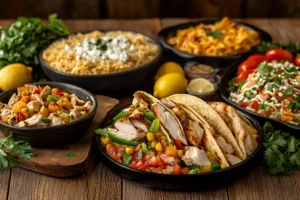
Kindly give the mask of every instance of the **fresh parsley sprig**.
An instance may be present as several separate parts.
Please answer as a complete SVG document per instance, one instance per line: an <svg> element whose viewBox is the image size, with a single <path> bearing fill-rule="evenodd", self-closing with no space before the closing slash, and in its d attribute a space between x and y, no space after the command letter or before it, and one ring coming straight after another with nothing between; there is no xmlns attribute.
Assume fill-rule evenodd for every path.
<svg viewBox="0 0 300 200"><path fill-rule="evenodd" d="M300 140L292 136L288 133L283 132L280 130L275 130L271 123L266 122L263 127L264 136L263 145L265 147L264 156L264 161L266 165L269 172L274 175L281 174L288 174L292 173L294 169L300 169Z"/></svg>
<svg viewBox="0 0 300 200"><path fill-rule="evenodd" d="M6 137L2 138L0 138L0 168L14 167L19 165L19 161L17 158L19 157L23 159L31 159L34 155L32 151L31 152L31 147L28 142L19 141L15 141L11 132L10 135Z"/></svg>

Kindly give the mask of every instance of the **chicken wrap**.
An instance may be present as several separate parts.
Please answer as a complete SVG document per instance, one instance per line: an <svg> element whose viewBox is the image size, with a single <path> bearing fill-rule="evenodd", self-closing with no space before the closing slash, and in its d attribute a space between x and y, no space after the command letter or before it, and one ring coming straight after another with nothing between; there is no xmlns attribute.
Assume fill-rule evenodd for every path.
<svg viewBox="0 0 300 200"><path fill-rule="evenodd" d="M235 137L230 129L226 124L220 115L210 106L202 100L196 97L190 95L184 94L177 94L166 98L175 102L187 110L193 113L200 119L204 120L214 131L212 134L218 145L221 149L227 160L230 165L236 164L240 162L246 158L246 154L243 153Z"/></svg>

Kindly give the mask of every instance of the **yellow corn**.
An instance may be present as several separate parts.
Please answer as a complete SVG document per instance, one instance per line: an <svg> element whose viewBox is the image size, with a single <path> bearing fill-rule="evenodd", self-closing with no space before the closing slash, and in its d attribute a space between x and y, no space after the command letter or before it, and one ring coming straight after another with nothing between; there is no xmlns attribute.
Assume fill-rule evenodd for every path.
<svg viewBox="0 0 300 200"><path fill-rule="evenodd" d="M163 135L162 134L161 132L157 132L155 135L159 137Z"/></svg>
<svg viewBox="0 0 300 200"><path fill-rule="evenodd" d="M106 145L106 150L107 152L110 146L110 143Z"/></svg>
<svg viewBox="0 0 300 200"><path fill-rule="evenodd" d="M105 141L106 137L102 136L101 136L100 140L102 144L105 144Z"/></svg>
<svg viewBox="0 0 300 200"><path fill-rule="evenodd" d="M163 151L162 144L159 142L158 142L155 147L156 151L158 152L162 152Z"/></svg>
<svg viewBox="0 0 300 200"><path fill-rule="evenodd" d="M226 168L225 164L221 164L221 169L222 169Z"/></svg>
<svg viewBox="0 0 300 200"><path fill-rule="evenodd" d="M180 159L183 155L183 150L177 150L177 154Z"/></svg>
<svg viewBox="0 0 300 200"><path fill-rule="evenodd" d="M61 109L63 106L63 101L61 99L56 102L59 106Z"/></svg>
<svg viewBox="0 0 300 200"><path fill-rule="evenodd" d="M129 147L130 148L126 148L125 150L128 155L131 155L133 153L133 149Z"/></svg>
<svg viewBox="0 0 300 200"><path fill-rule="evenodd" d="M199 173L211 172L209 171L211 171L211 166L210 165L207 165L203 166L200 170L199 168Z"/></svg>
<svg viewBox="0 0 300 200"><path fill-rule="evenodd" d="M156 141L152 141L151 143L151 147L154 148L156 147L157 142Z"/></svg>
<svg viewBox="0 0 300 200"><path fill-rule="evenodd" d="M152 132L148 132L147 135L147 140L150 142L154 141L154 134Z"/></svg>
<svg viewBox="0 0 300 200"><path fill-rule="evenodd" d="M166 137L164 136L160 137L164 140L166 140Z"/></svg>
<svg viewBox="0 0 300 200"><path fill-rule="evenodd" d="M161 171L157 171L157 173L161 174L163 172Z"/></svg>

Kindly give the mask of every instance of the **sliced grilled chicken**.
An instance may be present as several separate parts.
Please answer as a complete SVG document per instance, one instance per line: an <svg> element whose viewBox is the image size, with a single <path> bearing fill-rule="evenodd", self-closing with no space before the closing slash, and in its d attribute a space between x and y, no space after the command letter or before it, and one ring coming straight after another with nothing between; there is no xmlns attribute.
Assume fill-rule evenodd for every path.
<svg viewBox="0 0 300 200"><path fill-rule="evenodd" d="M12 106L19 101L19 98L16 94L15 92L11 97L9 101L8 100L8 105L11 106Z"/></svg>
<svg viewBox="0 0 300 200"><path fill-rule="evenodd" d="M185 120L185 121L183 124L182 122L183 128L187 137L187 140L193 145L197 147L199 147L202 143L203 133L204 135L204 130L200 127L199 123L191 121L192 120Z"/></svg>
<svg viewBox="0 0 300 200"><path fill-rule="evenodd" d="M129 117L130 122L134 125L133 126L142 130L145 132L147 132L149 130L150 126L151 125L149 121L143 118Z"/></svg>
<svg viewBox="0 0 300 200"><path fill-rule="evenodd" d="M82 100L80 100L75 94L71 94L73 95L70 95L71 99L71 101L70 101L72 105L82 105L86 102Z"/></svg>
<svg viewBox="0 0 300 200"><path fill-rule="evenodd" d="M35 101L30 101L27 105L28 108L36 112L38 112L40 109L42 105L41 104L38 100L33 100Z"/></svg>
<svg viewBox="0 0 300 200"><path fill-rule="evenodd" d="M180 140L184 145L187 145L187 141L183 132L179 124L174 115L173 115L169 112L161 105L157 103L153 103L155 104L152 104L152 110L155 114L160 120L163 125L168 131L173 138L176 139Z"/></svg>
<svg viewBox="0 0 300 200"><path fill-rule="evenodd" d="M228 144L225 139L221 136L216 136L215 138L219 146L224 153L226 153L230 154L234 153L234 150L231 144Z"/></svg>
<svg viewBox="0 0 300 200"><path fill-rule="evenodd" d="M236 164L242 161L241 159L231 154L225 154L225 156L227 160L231 166Z"/></svg>
<svg viewBox="0 0 300 200"><path fill-rule="evenodd" d="M199 148L191 146L187 146L189 147L185 147L185 153L182 157L182 159L185 163L187 166L194 165L200 166L207 165L211 165L211 163L206 154L204 151L205 150L200 150Z"/></svg>
<svg viewBox="0 0 300 200"><path fill-rule="evenodd" d="M19 127L34 126L38 124L42 121L43 117L42 115L38 114L37 114L33 116L32 117L27 119L23 121L21 121L15 126Z"/></svg>
<svg viewBox="0 0 300 200"><path fill-rule="evenodd" d="M120 138L122 138L128 140L134 140L138 139L138 134L137 130L136 132L124 132L117 129L113 129L109 128L108 131L114 135Z"/></svg>
<svg viewBox="0 0 300 200"><path fill-rule="evenodd" d="M47 97L51 92L51 88L49 86L45 86L47 87L44 87L40 94L41 98L43 99L47 98Z"/></svg>

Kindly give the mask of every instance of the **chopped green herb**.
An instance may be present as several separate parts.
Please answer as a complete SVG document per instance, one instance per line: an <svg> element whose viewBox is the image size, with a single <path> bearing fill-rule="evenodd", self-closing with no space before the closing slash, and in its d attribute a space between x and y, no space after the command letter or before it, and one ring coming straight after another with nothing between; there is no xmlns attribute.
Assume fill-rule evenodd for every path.
<svg viewBox="0 0 300 200"><path fill-rule="evenodd" d="M247 91L244 93L244 97L248 98L246 99L251 99L255 97L255 93L254 95L253 91L249 91L251 90Z"/></svg>
<svg viewBox="0 0 300 200"><path fill-rule="evenodd" d="M206 31L206 35L209 36L211 36L215 38L219 38L223 35L222 34L220 31L216 30L217 31Z"/></svg>
<svg viewBox="0 0 300 200"><path fill-rule="evenodd" d="M274 78L274 82L278 84L278 85L282 85L282 79L278 76L277 76Z"/></svg>
<svg viewBox="0 0 300 200"><path fill-rule="evenodd" d="M198 170L203 168L203 166L193 165L187 167L191 170Z"/></svg>
<svg viewBox="0 0 300 200"><path fill-rule="evenodd" d="M273 92L274 89L279 87L278 86L278 85L274 83L271 83L267 85L267 90L271 92Z"/></svg>
<svg viewBox="0 0 300 200"><path fill-rule="evenodd" d="M285 95L292 95L293 93L293 87L289 86L283 93Z"/></svg>
<svg viewBox="0 0 300 200"><path fill-rule="evenodd" d="M51 119L47 118L43 118L42 121L46 123L51 123L53 121Z"/></svg>
<svg viewBox="0 0 300 200"><path fill-rule="evenodd" d="M73 157L77 154L74 152L70 152L66 154L66 157Z"/></svg>
<svg viewBox="0 0 300 200"><path fill-rule="evenodd" d="M262 103L261 105L260 103L259 109L262 110L269 111L269 105Z"/></svg>
<svg viewBox="0 0 300 200"><path fill-rule="evenodd" d="M215 170L221 169L221 165L217 163L212 163L212 168L213 172Z"/></svg>
<svg viewBox="0 0 300 200"><path fill-rule="evenodd" d="M257 70L258 70L260 74L264 76L269 74L272 70L273 68L266 63L260 63L258 66Z"/></svg>
<svg viewBox="0 0 300 200"><path fill-rule="evenodd" d="M140 107L140 105L138 104L134 105L132 105L129 107L136 109Z"/></svg>
<svg viewBox="0 0 300 200"><path fill-rule="evenodd" d="M290 79L293 75L294 74L284 73L284 76L286 79Z"/></svg>

